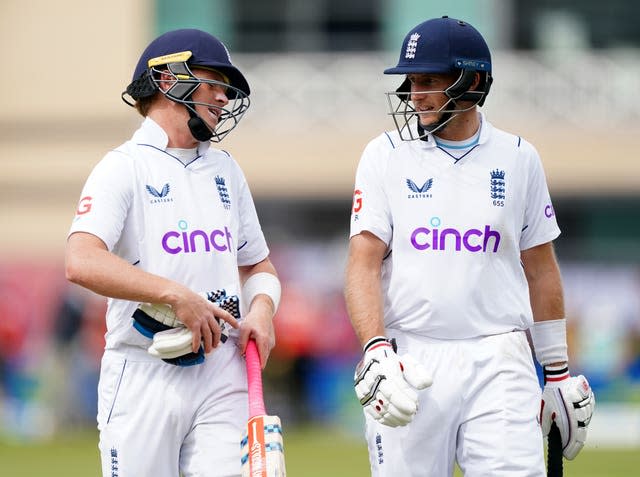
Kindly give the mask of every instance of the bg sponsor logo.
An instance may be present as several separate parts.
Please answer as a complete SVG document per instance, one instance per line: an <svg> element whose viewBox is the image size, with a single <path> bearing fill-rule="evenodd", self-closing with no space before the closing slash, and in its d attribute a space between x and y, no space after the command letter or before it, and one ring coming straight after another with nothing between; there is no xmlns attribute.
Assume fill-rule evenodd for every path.
<svg viewBox="0 0 640 477"><path fill-rule="evenodd" d="M215 251L222 252L230 252L233 250L232 245L232 237L227 225L222 229L214 229L209 232L197 229L192 231L188 230L188 225L186 221L180 219L177 232L173 230L165 233L162 238L162 246L165 251L170 254L209 252Z"/></svg>
<svg viewBox="0 0 640 477"><path fill-rule="evenodd" d="M440 228L441 220L439 217L431 217L429 227L418 227L412 232L410 240L413 247L419 251L427 250L442 251L454 249L457 252L464 250L474 253L478 252L487 253L496 253L499 247L501 236L499 232L491 229L491 225L484 225L483 229L472 228L465 231L460 231L454 228Z"/></svg>
<svg viewBox="0 0 640 477"><path fill-rule="evenodd" d="M353 196L352 213L352 221L359 221L359 212L361 211L363 204L363 197L362 190L356 189Z"/></svg>
<svg viewBox="0 0 640 477"><path fill-rule="evenodd" d="M83 215L90 212L92 207L92 200L93 200L91 196L85 196L80 199L76 213L76 215Z"/></svg>
<svg viewBox="0 0 640 477"><path fill-rule="evenodd" d="M358 189L357 188L354 192L353 199L353 211L354 213L358 213L362 208L362 191Z"/></svg>

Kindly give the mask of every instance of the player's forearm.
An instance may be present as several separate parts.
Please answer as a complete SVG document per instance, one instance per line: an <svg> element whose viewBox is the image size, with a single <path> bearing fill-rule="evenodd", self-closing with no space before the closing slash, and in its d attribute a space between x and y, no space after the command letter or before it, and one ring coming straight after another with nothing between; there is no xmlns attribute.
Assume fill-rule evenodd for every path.
<svg viewBox="0 0 640 477"><path fill-rule="evenodd" d="M531 304L535 323L532 331L536 355L539 361L544 361L545 366L563 366L567 365L566 328L564 304L560 274L556 267L550 267L546 273L540 273L535 280L530 281L530 288ZM550 356L546 360L544 356Z"/></svg>
<svg viewBox="0 0 640 477"><path fill-rule="evenodd" d="M276 270L273 264L269 258L265 258L265 259L253 265L246 266L242 266L238 267L241 281L243 284L252 275L263 272L270 273L277 276Z"/></svg>
<svg viewBox="0 0 640 477"><path fill-rule="evenodd" d="M380 270L369 267L364 263L359 263L351 259L347 269L345 279L345 299L350 320L358 338L363 345L371 338L375 336L384 335L383 307L381 289Z"/></svg>
<svg viewBox="0 0 640 477"><path fill-rule="evenodd" d="M531 333L537 360L544 366L566 366L567 360L566 326L563 293L560 270L555 257L552 243L546 243L522 252L522 260L529 288L531 308L533 313L534 324Z"/></svg>
<svg viewBox="0 0 640 477"><path fill-rule="evenodd" d="M273 318L278 308L281 291L277 271L268 257L263 260L253 265L238 267L244 295L248 292L253 295L251 299L243 295L243 300L246 300L247 311L251 310L255 307L268 308L268 317ZM259 274L262 274L262 278L255 282ZM253 276L254 278L250 281Z"/></svg>
<svg viewBox="0 0 640 477"><path fill-rule="evenodd" d="M566 344L566 338L559 339L566 334L565 314L563 295L559 272L557 273L550 271L549 273L541 276L540 279L536 280L530 285L531 303L534 318L534 322L538 323L547 322L551 325L551 320L559 320L554 326L565 333L557 332L558 339ZM560 366L568 364L564 357L555 359L547 364L550 366Z"/></svg>
<svg viewBox="0 0 640 477"><path fill-rule="evenodd" d="M538 322L550 320L557 320L565 317L565 312L563 292L560 273L558 268L555 264L537 272L534 276L530 276L528 282L529 286L530 300L534 321Z"/></svg>
<svg viewBox="0 0 640 477"><path fill-rule="evenodd" d="M562 282L560 271L554 252L552 243L549 242L522 252L521 256L529 289L530 300L534 321L558 320L565 317L565 313Z"/></svg>
<svg viewBox="0 0 640 477"><path fill-rule="evenodd" d="M65 258L65 273L68 280L103 296L140 302L175 304L179 296L185 292L184 286L160 276L149 273L134 266L114 254L110 253L99 239L88 234L73 234L68 240Z"/></svg>
<svg viewBox="0 0 640 477"><path fill-rule="evenodd" d="M531 305L534 319L535 322L561 319L565 317L565 311L563 294L561 281L559 272L549 270L549 272L541 275L529 283Z"/></svg>

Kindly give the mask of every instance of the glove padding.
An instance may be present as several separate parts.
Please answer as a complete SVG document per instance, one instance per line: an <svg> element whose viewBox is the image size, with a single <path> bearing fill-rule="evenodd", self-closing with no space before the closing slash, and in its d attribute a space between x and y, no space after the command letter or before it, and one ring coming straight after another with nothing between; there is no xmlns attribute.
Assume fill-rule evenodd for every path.
<svg viewBox="0 0 640 477"><path fill-rule="evenodd" d="M147 352L156 357L160 358L169 363L181 366L188 366L202 363L204 359L204 347L201 345L197 353L192 352L192 332L181 323L169 305L143 303L134 312L134 327L143 334L154 340ZM201 296L221 307L233 315L236 319L240 318L238 297L234 295L227 297L224 288L213 292L202 292ZM225 343L229 335L229 327L227 323L216 318L221 330L221 342Z"/></svg>
<svg viewBox="0 0 640 477"><path fill-rule="evenodd" d="M554 372L555 378L551 378L545 367L545 384L542 395L542 402L540 418L543 435L548 436L552 422L555 422L560 431L564 457L569 460L573 460L583 447L586 441L587 431L595 406L595 397L585 376L570 377L567 368L558 372Z"/></svg>
<svg viewBox="0 0 640 477"><path fill-rule="evenodd" d="M383 337L375 337L365 345L363 359L357 364L354 380L356 394L366 413L378 422L391 427L404 426L411 422L418 409L418 396L416 390L421 390L431 385L432 381L424 367L414 359L407 355L401 357L396 354L395 340L390 341Z"/></svg>

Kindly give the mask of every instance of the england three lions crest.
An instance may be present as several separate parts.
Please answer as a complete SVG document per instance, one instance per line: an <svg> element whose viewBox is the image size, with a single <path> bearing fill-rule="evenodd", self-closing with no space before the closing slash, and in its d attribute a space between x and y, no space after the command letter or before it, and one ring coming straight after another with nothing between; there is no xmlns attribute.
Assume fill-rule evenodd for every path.
<svg viewBox="0 0 640 477"><path fill-rule="evenodd" d="M494 206L500 207L504 207L505 203L506 195L506 184L505 175L506 175L504 170L495 169L490 172L490 197Z"/></svg>
<svg viewBox="0 0 640 477"><path fill-rule="evenodd" d="M227 187L226 186L226 182L224 178L220 176L216 176L215 179L216 187L218 191L221 203L225 209L231 209L231 202Z"/></svg>

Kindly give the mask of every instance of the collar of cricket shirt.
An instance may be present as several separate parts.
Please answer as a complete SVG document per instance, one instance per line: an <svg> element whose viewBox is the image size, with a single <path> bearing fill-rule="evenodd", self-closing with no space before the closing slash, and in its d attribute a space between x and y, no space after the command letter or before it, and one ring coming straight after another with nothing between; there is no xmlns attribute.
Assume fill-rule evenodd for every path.
<svg viewBox="0 0 640 477"><path fill-rule="evenodd" d="M138 130L134 134L133 141L138 144L148 144L158 149L166 151L169 139L168 136L162 127L152 119L147 116ZM198 156L203 155L210 148L210 141L203 141L198 144L197 148Z"/></svg>

